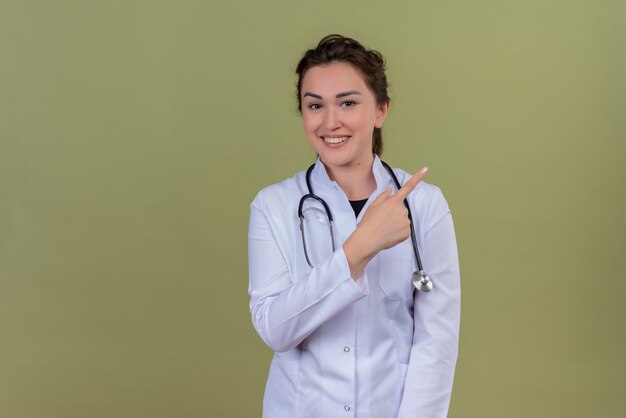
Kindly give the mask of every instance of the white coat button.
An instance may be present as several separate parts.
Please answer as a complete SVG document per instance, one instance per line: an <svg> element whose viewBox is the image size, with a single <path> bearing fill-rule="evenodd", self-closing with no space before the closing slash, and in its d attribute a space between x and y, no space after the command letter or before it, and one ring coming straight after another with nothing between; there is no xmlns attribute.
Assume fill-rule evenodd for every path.
<svg viewBox="0 0 626 418"><path fill-rule="evenodd" d="M344 408L345 411L350 411L351 409L351 407L349 405L345 405Z"/></svg>
<svg viewBox="0 0 626 418"><path fill-rule="evenodd" d="M345 348L344 346L344 352L346 352L346 353L350 352L350 347L346 346Z"/></svg>

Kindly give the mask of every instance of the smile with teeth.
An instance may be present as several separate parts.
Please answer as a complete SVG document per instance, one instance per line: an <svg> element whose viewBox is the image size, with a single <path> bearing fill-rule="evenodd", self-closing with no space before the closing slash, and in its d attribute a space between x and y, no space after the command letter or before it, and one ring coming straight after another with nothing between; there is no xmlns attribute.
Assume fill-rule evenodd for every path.
<svg viewBox="0 0 626 418"><path fill-rule="evenodd" d="M348 136L345 136L341 137L322 137L323 140L327 143L332 144L336 144L341 143L345 141L349 138Z"/></svg>

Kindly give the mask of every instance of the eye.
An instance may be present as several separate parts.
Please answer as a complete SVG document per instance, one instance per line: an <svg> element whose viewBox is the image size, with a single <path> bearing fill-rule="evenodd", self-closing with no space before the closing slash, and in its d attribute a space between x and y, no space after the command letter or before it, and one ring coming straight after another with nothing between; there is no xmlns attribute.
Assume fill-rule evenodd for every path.
<svg viewBox="0 0 626 418"><path fill-rule="evenodd" d="M357 103L352 100L346 100L339 105L342 107L351 107L355 105Z"/></svg>
<svg viewBox="0 0 626 418"><path fill-rule="evenodd" d="M322 105L318 103L312 103L308 105L307 104L307 108L311 110L318 110L322 108Z"/></svg>

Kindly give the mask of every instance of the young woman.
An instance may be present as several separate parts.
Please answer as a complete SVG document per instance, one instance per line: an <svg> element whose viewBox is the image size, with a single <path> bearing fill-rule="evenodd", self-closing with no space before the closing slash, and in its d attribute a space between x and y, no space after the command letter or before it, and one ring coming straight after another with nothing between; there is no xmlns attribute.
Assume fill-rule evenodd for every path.
<svg viewBox="0 0 626 418"><path fill-rule="evenodd" d="M250 303L253 325L263 340L275 351L265 391L263 416L267 418L336 417L381 418L401 417L432 418L447 416L457 355L460 309L460 281L455 236L449 208L438 187L421 182L426 173L425 167L412 176L402 170L389 168L379 158L382 151L382 126L390 107L383 57L352 39L330 34L305 53L296 70L298 77L297 98L307 140L319 157L309 169L261 191L251 204L249 233ZM430 280L420 270L428 271Z"/></svg>

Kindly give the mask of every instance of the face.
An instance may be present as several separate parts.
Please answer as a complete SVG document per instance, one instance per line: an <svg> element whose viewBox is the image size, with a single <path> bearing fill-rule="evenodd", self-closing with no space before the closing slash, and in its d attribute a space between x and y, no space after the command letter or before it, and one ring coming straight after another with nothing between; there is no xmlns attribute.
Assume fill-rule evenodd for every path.
<svg viewBox="0 0 626 418"><path fill-rule="evenodd" d="M304 129L307 139L331 173L336 169L347 168L371 163L373 159L372 148L372 138L374 127L381 128L388 111L390 103L377 104L374 94L367 85L358 70L350 64L339 62L326 65L313 67L306 72L302 81L301 92L302 114Z"/></svg>

